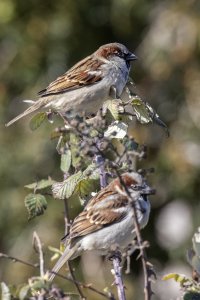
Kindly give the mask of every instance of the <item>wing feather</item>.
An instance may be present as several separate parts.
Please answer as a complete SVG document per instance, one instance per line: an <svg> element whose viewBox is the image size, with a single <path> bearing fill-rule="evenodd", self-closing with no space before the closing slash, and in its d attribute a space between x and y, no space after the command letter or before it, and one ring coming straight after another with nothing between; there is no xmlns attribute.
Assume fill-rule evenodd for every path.
<svg viewBox="0 0 200 300"><path fill-rule="evenodd" d="M110 191L109 189L105 189L99 192L96 196L89 201L83 212L82 212L75 218L70 230L69 238L71 239L83 236L94 232L106 226L113 224L114 222L118 222L125 217L126 213L123 209L128 203L128 199L124 196L114 191Z"/></svg>
<svg viewBox="0 0 200 300"><path fill-rule="evenodd" d="M97 83L98 82L102 79L102 73L100 69L100 66L104 63L100 60L96 59L91 59L91 55L78 63L64 74L60 76L54 81L47 86L47 88L39 92L39 96L43 97L54 94L58 94L63 93L67 91L76 89L85 86Z"/></svg>

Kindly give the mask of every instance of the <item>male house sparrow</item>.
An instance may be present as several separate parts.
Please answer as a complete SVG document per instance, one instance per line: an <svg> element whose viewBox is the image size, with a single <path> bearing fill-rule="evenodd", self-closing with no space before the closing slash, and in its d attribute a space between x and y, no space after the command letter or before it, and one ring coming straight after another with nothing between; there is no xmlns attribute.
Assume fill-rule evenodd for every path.
<svg viewBox="0 0 200 300"><path fill-rule="evenodd" d="M115 247L122 251L126 249L136 236L134 225L134 221L132 205L129 200L124 190L124 186L121 183L119 178L116 178L106 187L100 191L91 199L89 201L82 212L75 218L71 226L69 233L66 237L66 249L52 270L54 272L58 272L63 265L69 260L73 259L81 255L85 251L95 250L100 255L106 255ZM137 217L140 228L143 228L148 222L150 211L150 204L147 195L153 193L153 190L146 184L138 173L133 172L131 173L125 173L120 177L128 190L135 204L137 213ZM51 274L49 280L52 281L56 274Z"/></svg>
<svg viewBox="0 0 200 300"><path fill-rule="evenodd" d="M6 124L7 127L21 118L42 108L49 108L58 113L64 115L69 111L80 113L84 112L86 115L97 112L105 100L120 97L128 79L130 67L130 61L135 60L136 56L132 53L123 45L119 43L111 43L102 46L92 54L76 64L64 74L48 85L47 88L39 92L40 97L28 109Z"/></svg>

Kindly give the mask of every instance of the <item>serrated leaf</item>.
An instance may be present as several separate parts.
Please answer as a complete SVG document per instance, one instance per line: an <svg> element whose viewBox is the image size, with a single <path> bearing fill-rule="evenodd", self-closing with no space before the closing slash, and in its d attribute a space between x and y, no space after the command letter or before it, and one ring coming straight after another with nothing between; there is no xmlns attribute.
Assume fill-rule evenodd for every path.
<svg viewBox="0 0 200 300"><path fill-rule="evenodd" d="M30 289L30 286L28 285L26 285L22 287L19 292L19 299L22 300L27 299L27 295Z"/></svg>
<svg viewBox="0 0 200 300"><path fill-rule="evenodd" d="M1 282L1 299L4 300L11 300L11 296L9 288L4 282Z"/></svg>
<svg viewBox="0 0 200 300"><path fill-rule="evenodd" d="M34 190L39 190L44 189L53 185L54 182L55 184L55 180L54 180L50 178L46 179L43 179L37 182L31 183L32 184L25 185L25 189L26 188Z"/></svg>
<svg viewBox="0 0 200 300"><path fill-rule="evenodd" d="M112 123L105 132L104 135L104 137L111 139L115 138L116 139L122 139L126 136L128 128L128 125L122 122L116 121Z"/></svg>
<svg viewBox="0 0 200 300"><path fill-rule="evenodd" d="M62 182L58 182L54 183L52 187L52 191L54 196L54 198L59 199L63 199L68 198L73 194L77 184L82 177L82 173L80 170L79 172L69 177L65 180Z"/></svg>
<svg viewBox="0 0 200 300"><path fill-rule="evenodd" d="M40 112L34 116L33 117L30 121L29 125L31 130L33 131L40 127L42 123L46 120L47 120L47 116L45 112Z"/></svg>
<svg viewBox="0 0 200 300"><path fill-rule="evenodd" d="M29 220L44 213L44 211L47 207L47 203L46 199L43 195L39 194L28 194L25 199L25 207L27 208L29 216Z"/></svg>
<svg viewBox="0 0 200 300"><path fill-rule="evenodd" d="M71 157L71 152L70 150L66 150L64 155L63 153L61 156L61 162L60 167L63 172L66 173L68 172L71 165L72 155Z"/></svg>

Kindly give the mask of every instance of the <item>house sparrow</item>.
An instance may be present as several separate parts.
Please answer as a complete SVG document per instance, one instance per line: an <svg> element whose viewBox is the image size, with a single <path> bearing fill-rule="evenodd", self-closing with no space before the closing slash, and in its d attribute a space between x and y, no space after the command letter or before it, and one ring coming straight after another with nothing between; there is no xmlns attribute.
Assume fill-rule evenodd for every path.
<svg viewBox="0 0 200 300"><path fill-rule="evenodd" d="M32 101L33 104L21 114L6 124L6 126L9 126L21 118L42 108L49 108L58 113L64 116L69 111L78 114L83 112L87 115L95 113L98 111L104 101L113 98L119 98L127 82L130 69L130 61L135 60L136 56L132 53L123 45L119 43L111 43L102 46L95 52L76 64L64 74L48 85L47 88L39 92L40 98L36 101Z"/></svg>
<svg viewBox="0 0 200 300"><path fill-rule="evenodd" d="M85 251L95 250L96 253L100 255L106 255L115 247L122 251L126 249L136 236L134 225L133 209L132 208L133 203L129 200L122 184L121 183L119 178L116 178L106 187L100 191L92 198L89 201L82 212L75 218L72 224L68 235L62 239L66 239L66 248L58 261L52 270L52 272L58 272L63 265L69 260L73 259L81 255ZM133 172L121 174L121 179L126 186L136 206L138 222L142 229L148 222L150 211L150 204L147 195L153 193L153 190L146 184L138 173ZM55 274L51 274L49 278L50 282L55 276Z"/></svg>

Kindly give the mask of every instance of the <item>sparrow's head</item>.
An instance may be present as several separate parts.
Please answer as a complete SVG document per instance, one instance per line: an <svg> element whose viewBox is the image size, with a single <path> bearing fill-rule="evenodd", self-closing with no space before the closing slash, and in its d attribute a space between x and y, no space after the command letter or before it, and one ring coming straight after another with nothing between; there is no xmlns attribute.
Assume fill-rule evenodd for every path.
<svg viewBox="0 0 200 300"><path fill-rule="evenodd" d="M131 194L133 191L137 192L142 195L148 195L155 194L155 189L154 189L147 185L147 184L143 178L139 173L135 172L131 172L129 173L125 173L121 175L121 178L118 178L116 179L112 182L117 189L118 190L124 191L124 184Z"/></svg>
<svg viewBox="0 0 200 300"><path fill-rule="evenodd" d="M100 47L96 52L97 55L106 59L110 60L115 59L113 60L117 59L115 58L124 60L126 62L128 69L130 66L130 61L135 60L138 58L131 52L127 49L127 47L122 44L118 43L109 43L111 44L107 44Z"/></svg>

